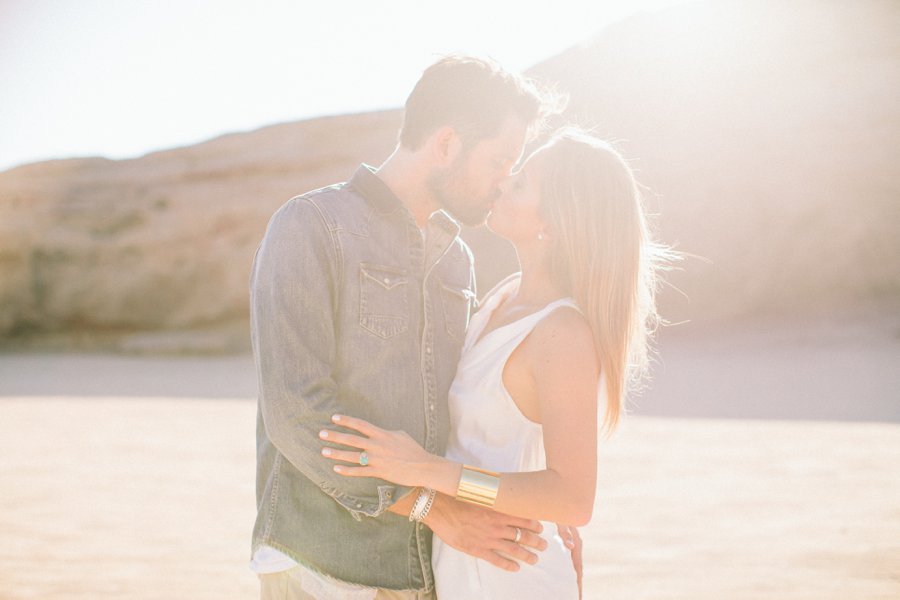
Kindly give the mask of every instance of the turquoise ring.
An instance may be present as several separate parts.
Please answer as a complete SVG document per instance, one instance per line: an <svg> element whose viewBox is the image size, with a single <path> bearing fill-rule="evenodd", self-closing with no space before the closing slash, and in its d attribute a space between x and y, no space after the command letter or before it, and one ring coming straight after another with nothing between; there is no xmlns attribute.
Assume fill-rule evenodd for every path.
<svg viewBox="0 0 900 600"><path fill-rule="evenodd" d="M364 451L360 453L359 460L359 464L362 466L367 466L369 461L369 459L368 455L366 451Z"/></svg>

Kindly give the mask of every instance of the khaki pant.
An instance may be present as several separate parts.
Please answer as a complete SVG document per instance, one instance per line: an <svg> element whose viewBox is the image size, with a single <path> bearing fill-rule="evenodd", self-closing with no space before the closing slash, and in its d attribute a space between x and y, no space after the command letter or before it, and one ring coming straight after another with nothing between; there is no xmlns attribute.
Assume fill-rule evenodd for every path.
<svg viewBox="0 0 900 600"><path fill-rule="evenodd" d="M276 573L259 575L261 587L260 600L331 600L328 598L318 598L308 593L302 589L301 579L303 574L300 568L295 568L290 570ZM426 593L411 591L402 591L379 589L373 600L437 600L434 591Z"/></svg>

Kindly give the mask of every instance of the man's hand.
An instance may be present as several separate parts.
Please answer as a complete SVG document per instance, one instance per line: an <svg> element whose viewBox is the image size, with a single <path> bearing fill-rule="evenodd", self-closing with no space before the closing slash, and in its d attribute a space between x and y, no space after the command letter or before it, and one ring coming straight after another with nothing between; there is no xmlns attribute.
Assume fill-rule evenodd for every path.
<svg viewBox="0 0 900 600"><path fill-rule="evenodd" d="M543 529L539 521L515 517L459 501L438 493L424 523L447 544L465 553L488 562L507 571L519 571L517 560L535 564L539 557L525 547L543 551L547 546L547 541L538 535ZM518 543L514 542L517 528L521 531Z"/></svg>
<svg viewBox="0 0 900 600"><path fill-rule="evenodd" d="M579 594L579 598L582 598L583 561L582 544L582 540L578 531L575 527L559 524L557 524L559 535L571 552L572 561L576 572Z"/></svg>

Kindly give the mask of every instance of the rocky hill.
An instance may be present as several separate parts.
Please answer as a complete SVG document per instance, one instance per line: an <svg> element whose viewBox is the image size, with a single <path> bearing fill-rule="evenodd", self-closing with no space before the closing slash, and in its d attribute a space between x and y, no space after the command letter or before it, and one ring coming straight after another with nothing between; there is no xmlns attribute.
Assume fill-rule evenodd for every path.
<svg viewBox="0 0 900 600"><path fill-rule="evenodd" d="M796 0L789 2L710 2L678 6L656 14L642 14L604 31L591 42L558 55L535 67L533 73L557 81L571 93L570 120L594 126L599 134L618 140L637 169L664 241L707 260L690 260L669 279L687 294L689 301L668 294L669 312L677 319L734 318L749 314L823 313L858 308L900 308L900 102L900 4L886 0L843 2L837 0Z"/></svg>
<svg viewBox="0 0 900 600"><path fill-rule="evenodd" d="M900 107L900 4L887 0L866 0L850 3L822 0L784 3L706 2L633 17L605 29L596 38L533 67L532 74L558 83L572 95L567 120L593 126L599 134L616 139L637 170L663 240L694 256L669 278L685 295L665 289L661 301L669 320L714 324L761 314L788 316L863 310L900 310ZM6 345L97 346L130 350L220 350L246 347L247 282L252 255L273 210L297 193L346 179L360 161L378 164L392 149L401 113L392 111L291 122L120 162L96 158L35 163L0 173L0 343ZM482 230L466 232L479 260L482 291L515 264L509 248Z"/></svg>
<svg viewBox="0 0 900 600"><path fill-rule="evenodd" d="M345 179L359 161L376 161L390 152L402 116L396 111L316 119L268 127L254 132L228 135L190 147L158 152L134 160L77 159L35 163L0 173L0 332L10 344L21 340L57 346L97 344L135 350L215 349L245 346L248 303L248 276L253 254L271 214L287 199L300 192Z"/></svg>

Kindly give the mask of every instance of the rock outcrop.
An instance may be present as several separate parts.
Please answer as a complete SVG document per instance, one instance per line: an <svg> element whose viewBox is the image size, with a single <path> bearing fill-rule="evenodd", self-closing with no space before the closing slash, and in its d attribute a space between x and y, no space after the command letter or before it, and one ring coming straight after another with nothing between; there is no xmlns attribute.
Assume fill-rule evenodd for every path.
<svg viewBox="0 0 900 600"><path fill-rule="evenodd" d="M390 152L402 116L396 111L326 118L273 126L249 133L227 135L195 146L154 153L134 160L76 159L30 164L0 174L0 338L40 339L65 346L74 338L80 343L148 350L194 349L204 350L247 345L248 277L253 254L272 212L293 195L346 179L356 163L380 160Z"/></svg>

